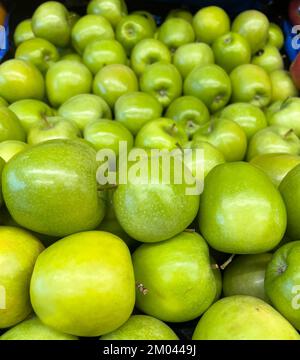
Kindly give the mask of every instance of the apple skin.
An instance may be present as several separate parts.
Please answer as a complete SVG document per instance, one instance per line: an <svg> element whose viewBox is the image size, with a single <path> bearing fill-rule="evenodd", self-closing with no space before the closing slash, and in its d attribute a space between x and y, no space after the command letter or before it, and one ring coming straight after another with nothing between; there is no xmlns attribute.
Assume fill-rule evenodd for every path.
<svg viewBox="0 0 300 360"><path fill-rule="evenodd" d="M195 68L199 66L205 66L214 63L214 54L211 48L207 44L203 43L189 43L191 44L186 44L179 47L175 52L173 58L173 63L177 68L181 74L183 78L186 78L191 71Z"/></svg>
<svg viewBox="0 0 300 360"><path fill-rule="evenodd" d="M69 13L64 5L58 2L54 1L49 1L40 5L35 11L32 18L32 29L35 36L46 39L54 45L60 47L66 47L69 43L70 39L71 29L69 21Z"/></svg>
<svg viewBox="0 0 300 360"><path fill-rule="evenodd" d="M109 40L114 39L114 32L112 27L110 23L103 17L99 15L86 15L81 17L79 21L73 27L71 36L72 38L72 44L73 46L79 54L82 54L88 44L96 40Z"/></svg>
<svg viewBox="0 0 300 360"><path fill-rule="evenodd" d="M298 90L300 90L300 74L299 76L300 70L299 72L300 64L300 58L299 54L298 54L292 63L290 67L290 73L292 77L294 83Z"/></svg>
<svg viewBox="0 0 300 360"><path fill-rule="evenodd" d="M261 49L266 45L268 39L269 25L269 21L267 17L263 13L256 10L246 10L238 15L234 20L232 24L232 31L238 33L244 37L248 42L252 50L252 54L254 54Z"/></svg>
<svg viewBox="0 0 300 360"><path fill-rule="evenodd" d="M9 105L7 101L2 97L0 97L0 106L8 107Z"/></svg>
<svg viewBox="0 0 300 360"><path fill-rule="evenodd" d="M152 27L153 31L154 32L156 32L157 28L157 26L156 21L154 16L151 12L143 10L137 10L130 13L133 15L139 15L144 17L148 20Z"/></svg>
<svg viewBox="0 0 300 360"><path fill-rule="evenodd" d="M193 340L299 340L300 336L290 323L279 313L272 307L262 300L255 297L243 295L237 295L224 298L213 304L200 320L193 334Z"/></svg>
<svg viewBox="0 0 300 360"><path fill-rule="evenodd" d="M278 187L286 175L296 166L300 163L300 156L293 155L287 154L274 154L263 154L255 157L249 162L253 165L259 168L267 174L275 186Z"/></svg>
<svg viewBox="0 0 300 360"><path fill-rule="evenodd" d="M122 124L135 136L141 128L148 122L161 117L163 109L162 106L156 98L149 94L141 92L131 92L120 97L115 104L114 112L115 114L115 119Z"/></svg>
<svg viewBox="0 0 300 360"><path fill-rule="evenodd" d="M18 154L6 165L2 176L3 184L3 196L7 207L14 220L22 226L39 233L54 236L62 236L81 231L94 229L103 219L105 210L103 201L98 196L96 178L97 165L96 160L96 151L89 146L78 140L52 140L34 146Z"/></svg>
<svg viewBox="0 0 300 360"><path fill-rule="evenodd" d="M165 114L166 117L174 120L178 125L184 129L189 138L192 137L199 128L210 120L210 115L208 110L206 106L202 101L195 97L191 96L183 96L174 100L169 106Z"/></svg>
<svg viewBox="0 0 300 360"><path fill-rule="evenodd" d="M32 30L32 20L30 19L26 19L22 21L17 25L17 26L14 33L14 43L17 48L22 42L23 42L34 38L35 36Z"/></svg>
<svg viewBox="0 0 300 360"><path fill-rule="evenodd" d="M12 59L2 63L0 67L0 96L4 98L7 102L12 103L16 101L29 98L34 99L43 100L45 93L45 86L43 76L35 66L23 60L16 59Z"/></svg>
<svg viewBox="0 0 300 360"><path fill-rule="evenodd" d="M278 70L271 73L270 74L270 78L272 86L272 94L271 103L278 101L283 101L291 97L297 97L298 95L298 91L295 85L289 72L284 70Z"/></svg>
<svg viewBox="0 0 300 360"><path fill-rule="evenodd" d="M266 44L274 46L279 50L283 47L284 43L284 36L282 31L280 27L276 24L271 22L269 26L268 37L268 43Z"/></svg>
<svg viewBox="0 0 300 360"><path fill-rule="evenodd" d="M138 81L136 76L134 72L128 66L120 64L112 64L104 67L98 72L94 79L93 88L93 92L97 95L102 97L108 104L112 109L118 99L118 98L127 93L138 91Z"/></svg>
<svg viewBox="0 0 300 360"><path fill-rule="evenodd" d="M153 244L144 244L135 250L132 256L136 282L136 284L141 284L149 291L144 295L137 287L136 292L136 304L137 308L147 314L155 317L161 320L171 322L183 322L195 319L201 315L216 299L220 295L218 282L222 280L218 269L212 269L208 246L205 241L199 234L195 233L183 232L166 241ZM218 281L215 277L215 272L218 272Z"/></svg>
<svg viewBox="0 0 300 360"><path fill-rule="evenodd" d="M2 141L0 144L0 157L7 162L15 155L20 152L28 148L28 144L24 142L17 140L5 140L7 141Z"/></svg>
<svg viewBox="0 0 300 360"><path fill-rule="evenodd" d="M76 125L82 132L89 123L102 118L111 119L112 117L111 109L104 99L98 96L93 94L81 94L70 98L66 102L62 104L58 110L58 114L63 117L67 119Z"/></svg>
<svg viewBox="0 0 300 360"><path fill-rule="evenodd" d="M288 12L289 18L293 25L299 25L300 23L300 18L299 9L300 5L299 0L291 0L289 3Z"/></svg>
<svg viewBox="0 0 300 360"><path fill-rule="evenodd" d="M272 254L268 253L261 253L263 254L247 255L243 255L236 257L225 269L223 276L223 292L225 297L236 295L247 295L259 298L266 302L270 302L265 294L264 283L266 268L272 257Z"/></svg>
<svg viewBox="0 0 300 360"><path fill-rule="evenodd" d="M262 68L256 65L252 64L244 64L237 67L231 72L230 76L232 87L232 102L247 102L259 107L265 107L270 103L272 94L271 80L267 72Z"/></svg>
<svg viewBox="0 0 300 360"><path fill-rule="evenodd" d="M121 0L93 0L89 2L87 9L87 13L89 14L100 15L107 19L111 24L115 28L119 22L123 17L127 15L127 7L125 1Z"/></svg>
<svg viewBox="0 0 300 360"><path fill-rule="evenodd" d="M272 73L274 71L279 70L283 70L284 66L283 59L278 49L274 46L270 45L266 45L263 49L259 50L252 58L252 64L258 65L259 66L266 70L268 73Z"/></svg>
<svg viewBox="0 0 300 360"><path fill-rule="evenodd" d="M52 65L49 69L46 75L46 87L48 98L52 106L56 108L63 104L65 102L72 97L76 95L88 93L91 91L92 85L92 75L88 69L85 65L80 63L68 60L61 60Z"/></svg>
<svg viewBox="0 0 300 360"><path fill-rule="evenodd" d="M180 18L185 20L190 23L192 23L193 19L193 16L191 12L187 10L180 8L176 9L173 9L168 12L166 19L167 20L171 18Z"/></svg>
<svg viewBox="0 0 300 360"><path fill-rule="evenodd" d="M59 60L59 54L56 48L53 44L46 40L41 38L35 38L22 42L17 49L15 54L15 58L31 62L34 65L43 73L47 71L52 64Z"/></svg>
<svg viewBox="0 0 300 360"><path fill-rule="evenodd" d="M60 57L60 60L64 60L75 61L81 63L83 63L82 57L79 54L75 53L68 53L70 54L66 54Z"/></svg>
<svg viewBox="0 0 300 360"><path fill-rule="evenodd" d="M231 32L219 37L213 42L212 47L216 63L224 69L228 74L235 68L240 65L249 63L251 60L251 50L250 46L247 41L244 37L237 33Z"/></svg>
<svg viewBox="0 0 300 360"><path fill-rule="evenodd" d="M115 40L103 40L99 41L94 41L87 45L84 51L83 56L83 61L84 63L94 75L105 66L111 64L122 64L126 65L128 61L125 51L121 44Z"/></svg>
<svg viewBox="0 0 300 360"><path fill-rule="evenodd" d="M148 66L154 63L162 61L167 63L171 63L171 54L167 46L160 41L156 39L144 39L139 42L133 49L131 55L131 66L137 75L137 76L141 76L145 70L147 66Z"/></svg>
<svg viewBox="0 0 300 360"><path fill-rule="evenodd" d="M229 32L230 30L230 21L229 17L223 9L219 7L215 6L209 6L201 9L194 15L193 20L193 27L196 35L196 39L201 42L204 42L208 44L212 44L217 38Z"/></svg>
<svg viewBox="0 0 300 360"><path fill-rule="evenodd" d="M219 165L209 172L206 178L204 190L201 196L199 215L199 225L201 233L212 248L222 252L238 254L255 254L270 251L281 241L286 229L287 218L284 203L279 192L268 177L259 169L249 163L241 162L233 162Z"/></svg>
<svg viewBox="0 0 300 360"><path fill-rule="evenodd" d="M265 280L265 290L271 301L273 306L298 330L300 330L299 299L299 279L300 267L299 263L300 253L300 241L294 241L284 245L276 251L267 268Z"/></svg>
<svg viewBox="0 0 300 360"><path fill-rule="evenodd" d="M21 124L18 118L17 117L9 108L5 107L0 107L0 143L7 140L14 140L25 141L26 136Z"/></svg>
<svg viewBox="0 0 300 360"><path fill-rule="evenodd" d="M32 277L30 291L32 305L36 314L44 324L59 331L73 335L90 337L99 336L117 329L127 321L133 310L135 299L135 283L132 263L129 251L125 243L119 238L109 233L97 231L90 231L71 235L59 241L47 248L37 260ZM41 282L46 287L40 287ZM108 277L111 281L107 281Z"/></svg>
<svg viewBox="0 0 300 360"><path fill-rule="evenodd" d="M108 334L102 336L99 340L179 340L178 337L170 327L161 321L153 317L145 315L132 315L125 324L124 324L118 329Z"/></svg>
<svg viewBox="0 0 300 360"><path fill-rule="evenodd" d="M1 272L0 278L0 282L6 291L6 310L1 309L0 329L4 329L15 325L26 318L32 311L29 295L30 278L38 255L45 249L39 240L27 231L14 227L0 226L0 247L1 249L0 258L5 270Z"/></svg>

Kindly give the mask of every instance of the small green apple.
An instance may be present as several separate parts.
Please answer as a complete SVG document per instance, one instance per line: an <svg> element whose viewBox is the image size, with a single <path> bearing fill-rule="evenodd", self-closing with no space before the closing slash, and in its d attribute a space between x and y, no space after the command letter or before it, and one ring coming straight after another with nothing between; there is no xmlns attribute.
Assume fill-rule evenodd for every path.
<svg viewBox="0 0 300 360"><path fill-rule="evenodd" d="M127 15L127 8L126 4L124 0L93 0L89 2L87 9L87 13L90 14L100 15L107 19L111 24L114 27L118 26L117 25L123 17Z"/></svg>
<svg viewBox="0 0 300 360"><path fill-rule="evenodd" d="M155 19L154 15L148 11L142 10L137 10L130 13L133 15L139 15L145 17L150 23L154 32L156 32L157 28L156 20Z"/></svg>
<svg viewBox="0 0 300 360"><path fill-rule="evenodd" d="M277 70L270 73L270 78L272 86L272 95L271 102L282 101L286 100L288 98L293 97L297 97L298 93L298 91L295 85L289 72L284 70Z"/></svg>
<svg viewBox="0 0 300 360"><path fill-rule="evenodd" d="M60 60L64 60L75 61L81 63L83 63L82 57L79 54L75 53L68 53L70 54L66 54L60 57Z"/></svg>
<svg viewBox="0 0 300 360"><path fill-rule="evenodd" d="M277 47L279 51L283 46L284 44L284 36L282 31L280 27L276 24L271 22L269 27L268 36L268 43L266 44L271 45Z"/></svg>
<svg viewBox="0 0 300 360"><path fill-rule="evenodd" d="M17 48L23 41L29 40L35 37L35 36L32 30L32 20L30 19L26 19L22 21L17 25L17 26L14 33L14 43Z"/></svg>
<svg viewBox="0 0 300 360"><path fill-rule="evenodd" d="M0 142L7 140L14 140L25 141L26 136L23 128L18 118L9 108L5 107L1 106L3 107L0 107Z"/></svg>
<svg viewBox="0 0 300 360"><path fill-rule="evenodd" d="M193 19L193 16L191 12L187 10L180 8L176 9L173 9L168 12L166 19L167 20L171 18L180 18L185 20L189 22L190 23L192 23Z"/></svg>
<svg viewBox="0 0 300 360"><path fill-rule="evenodd" d="M279 70L283 70L284 66L283 59L278 49L274 46L270 45L266 45L265 47L256 52L252 58L252 64L258 65L259 66L266 70L268 73L272 73L274 71Z"/></svg>
<svg viewBox="0 0 300 360"><path fill-rule="evenodd" d="M0 157L7 162L15 155L20 152L26 149L29 146L26 143L18 140L7 140L0 143Z"/></svg>

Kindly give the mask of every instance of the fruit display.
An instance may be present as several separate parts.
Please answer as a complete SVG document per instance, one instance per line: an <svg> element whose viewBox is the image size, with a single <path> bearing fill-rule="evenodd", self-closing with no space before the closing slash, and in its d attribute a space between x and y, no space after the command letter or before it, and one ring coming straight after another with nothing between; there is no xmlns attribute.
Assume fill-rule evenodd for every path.
<svg viewBox="0 0 300 360"><path fill-rule="evenodd" d="M147 10L133 8L123 0L90 0L80 16L62 2L45 1L17 25L12 35L14 50L0 66L0 340L72 340L93 339L97 341L132 340L300 340L300 96L300 56L289 65L283 49L285 38L280 26L260 10L250 9L233 16L217 5L198 7L197 11L176 8L158 17ZM296 22L299 17L294 10L299 1L291 1L290 14Z"/></svg>

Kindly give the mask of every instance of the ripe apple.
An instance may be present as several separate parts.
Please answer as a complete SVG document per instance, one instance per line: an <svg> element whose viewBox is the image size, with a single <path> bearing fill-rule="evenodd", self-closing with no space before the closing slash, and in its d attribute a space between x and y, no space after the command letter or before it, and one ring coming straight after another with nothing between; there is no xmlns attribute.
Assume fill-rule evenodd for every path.
<svg viewBox="0 0 300 360"><path fill-rule="evenodd" d="M75 53L68 53L70 54L66 54L60 57L60 60L66 60L75 61L81 63L83 63L82 57L79 54Z"/></svg>
<svg viewBox="0 0 300 360"><path fill-rule="evenodd" d="M48 247L38 259L32 276L30 290L32 306L35 312L44 324L58 331L79 336L99 336L117 329L127 321L133 310L135 299L135 283L133 269L129 251L126 245L120 238L105 232L94 231L75 234L69 236ZM41 288L40 283L46 285Z"/></svg>
<svg viewBox="0 0 300 360"><path fill-rule="evenodd" d="M14 43L17 48L22 42L34 38L35 36L32 30L32 23L31 19L25 19L18 24L14 32Z"/></svg>
<svg viewBox="0 0 300 360"><path fill-rule="evenodd" d="M43 100L45 91L45 86L43 76L35 66L23 60L16 59L12 59L2 63L0 67L0 96L10 103L23 99L29 99L27 98Z"/></svg>
<svg viewBox="0 0 300 360"><path fill-rule="evenodd" d="M28 232L22 229L14 227L0 226L0 260L3 265L3 269L0 275L0 282L1 286L5 291L5 309L1 309L0 325L0 329L7 328L15 325L26 318L30 314L32 310L29 297L29 292L30 280L34 265L39 254L45 249L38 239Z"/></svg>
<svg viewBox="0 0 300 360"><path fill-rule="evenodd" d="M0 97L0 106L5 106L5 107L9 106L8 102L2 97Z"/></svg>
<svg viewBox="0 0 300 360"><path fill-rule="evenodd" d="M144 244L135 250L132 257L137 287L136 292L136 305L138 309L147 314L155 317L161 320L171 322L183 322L195 319L201 315L219 296L221 277L218 269L212 269L208 246L203 238L199 234L195 233L183 232L168 240L153 244Z"/></svg>
<svg viewBox="0 0 300 360"><path fill-rule="evenodd" d="M139 15L145 17L150 23L152 27L154 33L157 29L157 26L155 18L149 11L141 10L137 10L130 13L133 15Z"/></svg>
<svg viewBox="0 0 300 360"><path fill-rule="evenodd" d="M244 64L237 67L231 72L230 77L232 85L232 102L247 102L259 107L263 107L267 106L270 102L272 94L271 80L267 72L262 68L256 65L252 64Z"/></svg>
<svg viewBox="0 0 300 360"><path fill-rule="evenodd" d="M300 55L298 54L292 63L290 67L290 73L294 83L298 90L300 90Z"/></svg>
<svg viewBox="0 0 300 360"><path fill-rule="evenodd" d="M300 4L299 0L291 0L289 3L288 12L290 21L291 21L293 25L299 25L300 23Z"/></svg>
<svg viewBox="0 0 300 360"><path fill-rule="evenodd" d="M121 44L115 40L103 40L99 41L94 41L87 45L84 51L83 56L83 61L84 63L94 75L105 66L111 64L122 64L126 65L128 61L125 51Z"/></svg>
<svg viewBox="0 0 300 360"><path fill-rule="evenodd" d="M186 78L189 73L195 68L199 66L205 66L214 63L214 55L212 50L207 44L203 43L191 43L180 46L175 52L173 58L173 62L181 74L183 78Z"/></svg>
<svg viewBox="0 0 300 360"><path fill-rule="evenodd" d="M47 40L40 38L34 38L29 40L22 42L17 49L15 54L15 58L23 60L30 62L34 65L44 74L52 64L59 60L59 54L55 46Z"/></svg>
<svg viewBox="0 0 300 360"><path fill-rule="evenodd" d="M279 192L268 177L261 170L250 164L245 162L233 162L219 165L209 172L206 178L204 190L201 196L199 215L199 224L201 233L212 248L222 252L238 254L253 254L266 252L272 249L281 241L286 229L286 212L284 204Z"/></svg>
<svg viewBox="0 0 300 360"><path fill-rule="evenodd" d="M218 301L210 307L208 311L201 318L193 334L193 340L299 340L300 336L290 323L279 313L272 307L262 300L255 297L243 295L237 295L224 298Z"/></svg>
<svg viewBox="0 0 300 360"><path fill-rule="evenodd" d="M192 23L193 19L193 16L191 12L187 10L180 8L176 9L173 9L168 12L166 19L167 20L171 18L180 18L185 20L189 22L190 23Z"/></svg>
<svg viewBox="0 0 300 360"><path fill-rule="evenodd" d="M128 66L120 64L112 64L104 67L98 72L94 79L93 88L93 92L97 95L102 97L109 105L112 108L120 96L130 92L138 91L138 81L136 76L134 72Z"/></svg>
<svg viewBox="0 0 300 360"><path fill-rule="evenodd" d="M3 195L7 208L14 219L22 226L39 233L54 236L63 236L77 232L94 229L100 223L104 216L104 203L97 193L96 170L97 172L96 151L89 146L78 140L52 140L34 146L16 155L5 167L3 174Z"/></svg>
<svg viewBox="0 0 300 360"><path fill-rule="evenodd" d="M215 6L209 6L201 9L194 15L193 20L193 27L198 41L207 43L211 44L219 37L229 32L230 30L230 21L229 17L223 9L219 7Z"/></svg>
<svg viewBox="0 0 300 360"><path fill-rule="evenodd" d="M266 45L265 47L260 50L256 53L254 55L252 58L252 64L258 65L259 66L266 70L268 73L272 73L274 71L278 70L282 70L284 67L283 59L278 49L274 46L270 45Z"/></svg>
<svg viewBox="0 0 300 360"><path fill-rule="evenodd" d="M82 54L88 44L96 40L107 40L114 39L114 32L112 27L108 20L103 17L99 15L86 15L81 17L79 21L75 24L72 30L71 37L72 35L72 44L73 46L79 54Z"/></svg>
<svg viewBox="0 0 300 360"><path fill-rule="evenodd" d="M80 63L68 60L60 60L51 66L48 71L46 75L46 87L48 98L50 102L53 107L58 107L66 101L75 95L89 93L92 87L92 75L88 69L85 65Z"/></svg>
<svg viewBox="0 0 300 360"><path fill-rule="evenodd" d="M2 106L0 108L0 144L2 141L9 140L14 140L25 141L26 136L23 128L18 118L9 108Z"/></svg>
<svg viewBox="0 0 300 360"><path fill-rule="evenodd" d="M268 37L268 45L274 46L279 50L283 47L284 43L284 36L282 31L280 27L276 24L271 22L269 26Z"/></svg>
<svg viewBox="0 0 300 360"><path fill-rule="evenodd" d="M71 31L71 28L69 20L69 13L66 7L62 4L56 1L47 1L39 6L35 11L32 18L32 29L35 36L41 38L48 40L56 46L61 47L65 47L69 44Z"/></svg>
<svg viewBox="0 0 300 360"><path fill-rule="evenodd" d="M136 135L143 125L150 121L161 117L162 113L162 106L157 99L153 96L149 94L141 92L131 92L120 97L115 104L114 112L115 114L115 119L125 126L133 135Z"/></svg>
<svg viewBox="0 0 300 360"><path fill-rule="evenodd" d="M29 146L26 143L18 140L5 140L7 141L2 141L0 144L0 157L7 162L15 155L20 152L26 149Z"/></svg>
<svg viewBox="0 0 300 360"><path fill-rule="evenodd" d="M217 38L212 44L212 48L214 55L216 63L229 73L235 68L240 65L249 63L251 60L251 49L249 44L245 38L237 33L230 32Z"/></svg>
<svg viewBox="0 0 300 360"><path fill-rule="evenodd" d="M248 42L251 48L253 54L265 47L268 39L269 25L269 21L267 17L262 12L255 10L246 10L238 15L234 20L232 24L232 31L238 33L244 37Z"/></svg>
<svg viewBox="0 0 300 360"><path fill-rule="evenodd" d="M140 78L140 87L142 91L150 94L154 96L160 103L164 107L169 106L172 101L181 95L182 89L182 80L179 72L175 66L171 64L164 62L157 62L153 64L148 66L147 66L144 72Z"/></svg>
<svg viewBox="0 0 300 360"><path fill-rule="evenodd" d="M125 324L116 330L108 334L102 336L100 340L179 340L177 336L171 328L167 325L161 321L153 317L145 315L132 315Z"/></svg>
<svg viewBox="0 0 300 360"><path fill-rule="evenodd" d="M93 0L89 2L87 9L87 13L90 14L100 15L107 19L111 24L115 28L119 22L123 17L127 15L127 8L126 4L124 0Z"/></svg>
<svg viewBox="0 0 300 360"><path fill-rule="evenodd" d="M272 95L271 102L282 101L286 100L287 98L296 97L297 97L298 93L298 91L295 85L289 72L284 70L277 70L270 73L270 78L272 86Z"/></svg>

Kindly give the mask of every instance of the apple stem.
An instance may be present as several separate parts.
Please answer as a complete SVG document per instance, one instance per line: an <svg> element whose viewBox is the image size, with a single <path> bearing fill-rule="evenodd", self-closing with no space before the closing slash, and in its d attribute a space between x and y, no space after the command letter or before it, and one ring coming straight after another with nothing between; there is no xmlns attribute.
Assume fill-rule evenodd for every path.
<svg viewBox="0 0 300 360"><path fill-rule="evenodd" d="M142 283L137 283L136 286L139 291L144 295L147 295L149 291Z"/></svg>
<svg viewBox="0 0 300 360"><path fill-rule="evenodd" d="M116 189L119 186L116 184L102 185L98 184L97 189L99 191L103 191Z"/></svg>
<svg viewBox="0 0 300 360"><path fill-rule="evenodd" d="M184 232L190 233L194 233L197 231L194 229L185 229Z"/></svg>
<svg viewBox="0 0 300 360"><path fill-rule="evenodd" d="M220 268L218 264L214 263L216 264L211 264L211 267L213 270L218 269Z"/></svg>
<svg viewBox="0 0 300 360"><path fill-rule="evenodd" d="M177 148L183 152L183 149L181 145L177 142L176 144L175 144Z"/></svg>
<svg viewBox="0 0 300 360"><path fill-rule="evenodd" d="M289 129L284 135L285 138L292 134L294 131L293 129Z"/></svg>
<svg viewBox="0 0 300 360"><path fill-rule="evenodd" d="M223 270L225 270L225 269L232 261L235 256L235 254L233 254L219 267Z"/></svg>

